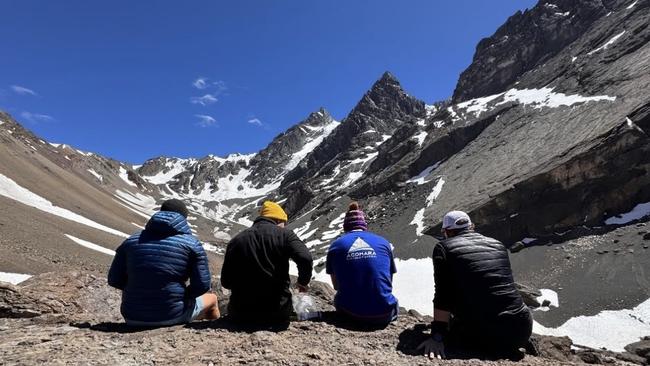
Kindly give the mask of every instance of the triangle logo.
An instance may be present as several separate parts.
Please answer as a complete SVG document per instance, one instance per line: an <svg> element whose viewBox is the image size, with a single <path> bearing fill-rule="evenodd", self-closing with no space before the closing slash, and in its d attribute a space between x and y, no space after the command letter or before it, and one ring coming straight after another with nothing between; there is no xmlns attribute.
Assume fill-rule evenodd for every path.
<svg viewBox="0 0 650 366"><path fill-rule="evenodd" d="M349 249L347 253L347 259L350 260L370 258L376 257L376 253L374 249L366 242L361 238L357 238Z"/></svg>

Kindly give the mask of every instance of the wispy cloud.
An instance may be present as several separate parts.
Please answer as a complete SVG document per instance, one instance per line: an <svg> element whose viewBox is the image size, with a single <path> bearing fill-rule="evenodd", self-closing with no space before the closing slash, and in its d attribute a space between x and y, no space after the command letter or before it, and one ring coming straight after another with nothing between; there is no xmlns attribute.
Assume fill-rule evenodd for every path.
<svg viewBox="0 0 650 366"><path fill-rule="evenodd" d="M206 89L209 86L207 78L200 77L193 81L192 85L196 88L200 90Z"/></svg>
<svg viewBox="0 0 650 366"><path fill-rule="evenodd" d="M20 113L20 115L23 119L31 123L36 124L42 122L50 122L56 120L51 116L43 114L33 113L26 111L24 111Z"/></svg>
<svg viewBox="0 0 650 366"><path fill-rule="evenodd" d="M218 95L220 95L224 93L228 90L228 86L227 85L224 81L220 80L219 80L212 83L214 90L215 90L213 94Z"/></svg>
<svg viewBox="0 0 650 366"><path fill-rule="evenodd" d="M194 104L199 104L203 106L206 106L214 103L218 101L218 100L214 95L210 94L206 94L200 97L194 97L190 98L191 103Z"/></svg>
<svg viewBox="0 0 650 366"><path fill-rule="evenodd" d="M260 127L263 126L263 122L260 119L256 118L252 118L248 119L247 123Z"/></svg>
<svg viewBox="0 0 650 366"><path fill-rule="evenodd" d="M16 85L12 85L11 87L13 91L17 94L22 95L28 95L37 96L38 94L33 90L22 86Z"/></svg>
<svg viewBox="0 0 650 366"><path fill-rule="evenodd" d="M208 115L196 114L195 117L199 118L199 122L196 124L201 127L210 127L216 125L216 120L212 117Z"/></svg>
<svg viewBox="0 0 650 366"><path fill-rule="evenodd" d="M221 80L212 81L208 78L204 77L197 77L192 83L193 87L200 90L204 90L208 89L212 90L212 94L216 96L222 94L228 90L228 87L225 81Z"/></svg>

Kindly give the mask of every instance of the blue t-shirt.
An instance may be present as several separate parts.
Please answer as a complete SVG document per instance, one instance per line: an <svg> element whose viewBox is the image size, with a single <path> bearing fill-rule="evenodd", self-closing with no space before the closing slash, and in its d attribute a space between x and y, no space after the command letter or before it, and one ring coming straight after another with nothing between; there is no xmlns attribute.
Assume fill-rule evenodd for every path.
<svg viewBox="0 0 650 366"><path fill-rule="evenodd" d="M370 318L389 316L397 304L397 300L392 294L392 275L396 272L391 245L387 240L376 234L365 231L355 231L344 234L331 244L327 255L326 272L336 277L338 288L334 303L338 309L357 317Z"/></svg>

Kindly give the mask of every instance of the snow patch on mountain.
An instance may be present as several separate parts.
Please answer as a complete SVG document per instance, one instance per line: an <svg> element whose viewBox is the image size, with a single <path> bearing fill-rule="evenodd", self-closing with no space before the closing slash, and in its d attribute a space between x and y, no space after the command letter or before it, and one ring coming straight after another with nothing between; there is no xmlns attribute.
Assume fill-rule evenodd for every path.
<svg viewBox="0 0 650 366"><path fill-rule="evenodd" d="M617 97L608 96L604 95L598 96L585 97L580 95L567 95L563 93L557 93L553 92L553 88L547 88L535 89L509 89L504 95L503 101L497 104L497 106L510 102L516 102L525 105L532 105L536 109L540 109L544 107L556 108L562 106L571 106L578 103L583 103L595 101L615 101Z"/></svg>
<svg viewBox="0 0 650 366"><path fill-rule="evenodd" d="M488 111L488 104L492 101L502 96L505 93L500 93L493 95L489 96L470 100L457 104L457 108L465 110L465 113L470 113L478 117L482 113Z"/></svg>
<svg viewBox="0 0 650 366"><path fill-rule="evenodd" d="M18 285L19 283L23 282L32 277L31 275L25 274L14 273L4 272L0 272L0 282L6 282L10 283L14 285Z"/></svg>
<svg viewBox="0 0 650 366"><path fill-rule="evenodd" d="M197 162L195 159L166 159L165 166L163 170L157 174L153 176L146 176L142 175L143 178L149 182L156 185L169 183L175 176L183 172L189 166Z"/></svg>
<svg viewBox="0 0 650 366"><path fill-rule="evenodd" d="M209 199L219 201L237 198L249 198L263 196L279 187L281 183L281 179L261 187L255 187L253 183L247 180L248 176L251 174L250 170L241 168L236 174L230 174L225 177L219 178L216 183L218 190L209 195Z"/></svg>
<svg viewBox="0 0 650 366"><path fill-rule="evenodd" d="M425 227L424 220L425 218L424 213L426 208L430 207L440 194L445 181L442 177L439 177L438 180L430 193L425 200L425 206L417 211L409 225L416 225L416 234L418 237L423 235Z"/></svg>
<svg viewBox="0 0 650 366"><path fill-rule="evenodd" d="M129 180L127 171L124 167L120 166L119 171L119 175L121 179L129 185L133 187L137 187L137 185L131 181Z"/></svg>
<svg viewBox="0 0 650 366"><path fill-rule="evenodd" d="M650 214L650 202L637 204L631 211L619 215L613 216L604 221L606 225L623 225L642 218Z"/></svg>
<svg viewBox="0 0 650 366"><path fill-rule="evenodd" d="M406 183L413 183L419 185L421 185L429 182L433 179L427 179L427 178L433 170L434 170L439 166L441 162L436 162L436 163L426 168L416 176L412 177L408 180L407 179Z"/></svg>
<svg viewBox="0 0 650 366"><path fill-rule="evenodd" d="M369 163L373 160L378 156L378 152L374 152L368 154L364 157L352 160L348 163L351 167L351 171L350 171L346 180L341 184L340 188L344 188L348 187L353 184L362 177L365 172L365 170L369 167Z"/></svg>
<svg viewBox="0 0 650 366"><path fill-rule="evenodd" d="M414 139L417 143L419 148L420 147L423 145L423 144L428 134L428 132L426 131L420 131L420 132L416 134L411 138Z"/></svg>
<svg viewBox="0 0 650 366"><path fill-rule="evenodd" d="M289 171L292 170L311 152L328 136L340 125L340 122L333 120L331 122L321 127L317 127L305 125L302 127L307 127L311 130L316 133L316 137L308 138L304 145L302 149L297 152L293 154L292 158L285 167L285 171Z"/></svg>
<svg viewBox="0 0 650 366"><path fill-rule="evenodd" d="M98 173L92 169L87 169L88 172L97 178L98 181L103 182L103 176L102 176Z"/></svg>
<svg viewBox="0 0 650 366"><path fill-rule="evenodd" d="M624 29L622 32L614 36L610 39L604 44L598 48L591 51L586 54L590 56L592 56L591 55L600 51L605 50L610 46L616 42L619 38L623 36L626 32Z"/></svg>
<svg viewBox="0 0 650 366"><path fill-rule="evenodd" d="M157 205L155 199L151 197L137 192L133 193L127 191L117 190L115 191L115 197L119 199L124 204L122 205L126 207L146 218L148 218L156 212Z"/></svg>
<svg viewBox="0 0 650 366"><path fill-rule="evenodd" d="M427 207L431 206L432 205L434 200L439 196L445 183L445 181L441 176L437 182L432 191L427 197L426 199Z"/></svg>
<svg viewBox="0 0 650 366"><path fill-rule="evenodd" d="M333 239L339 236L342 232L346 213L344 212L335 218L328 226L329 230L323 232L320 241L325 242L329 240Z"/></svg>
<svg viewBox="0 0 650 366"><path fill-rule="evenodd" d="M554 291L549 289L540 289L541 296L537 297L536 300L542 305L546 300L551 304L548 306L543 306L534 310L546 311L550 311L550 307L559 307L559 298L558 293Z"/></svg>
<svg viewBox="0 0 650 366"><path fill-rule="evenodd" d="M409 224L410 225L415 225L416 227L416 235L418 236L422 236L425 228L424 221L424 214L425 208L420 208L415 214L412 220Z"/></svg>
<svg viewBox="0 0 650 366"><path fill-rule="evenodd" d="M0 175L0 195L1 195L26 205L57 216L97 229L101 230L120 237L128 237L129 235L119 231L100 224L66 209L53 205L51 202L21 186L11 179L1 174Z"/></svg>
<svg viewBox="0 0 650 366"><path fill-rule="evenodd" d="M68 234L64 234L67 238L80 245L89 249L103 253L111 256L115 256L115 251L106 248L88 241L84 240L78 238Z"/></svg>

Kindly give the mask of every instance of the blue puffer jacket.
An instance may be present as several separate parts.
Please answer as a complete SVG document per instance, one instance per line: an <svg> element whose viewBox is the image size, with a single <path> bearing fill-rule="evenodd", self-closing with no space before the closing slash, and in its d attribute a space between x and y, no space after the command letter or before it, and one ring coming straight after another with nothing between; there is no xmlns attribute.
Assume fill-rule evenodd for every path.
<svg viewBox="0 0 650 366"><path fill-rule="evenodd" d="M211 279L206 253L198 240L191 234L191 230L185 218L178 213L163 211L153 215L142 232L129 238L116 250L116 254L108 274L108 282L110 286L123 290L121 312L125 319L146 322L156 322L170 320L180 317L189 306L193 306L193 299L205 293L210 289ZM189 278L189 286L185 285Z"/></svg>

